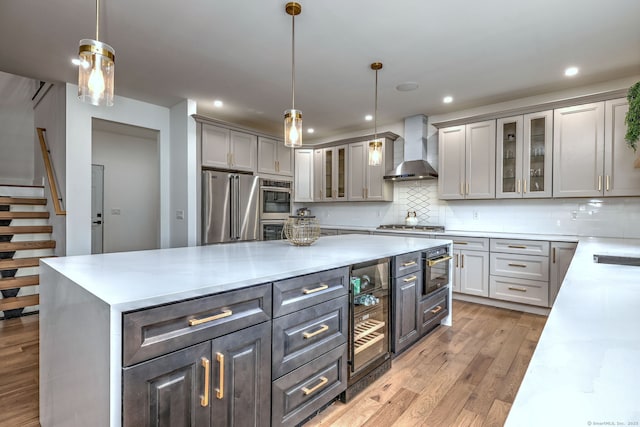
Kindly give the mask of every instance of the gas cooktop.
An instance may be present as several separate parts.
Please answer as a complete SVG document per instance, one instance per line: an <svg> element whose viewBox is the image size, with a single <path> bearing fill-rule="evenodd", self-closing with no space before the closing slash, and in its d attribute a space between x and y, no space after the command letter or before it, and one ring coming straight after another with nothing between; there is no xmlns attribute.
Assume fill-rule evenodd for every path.
<svg viewBox="0 0 640 427"><path fill-rule="evenodd" d="M444 226L428 225L416 225L394 224L383 224L378 227L378 229L389 230L402 230L406 231L429 232L444 232Z"/></svg>

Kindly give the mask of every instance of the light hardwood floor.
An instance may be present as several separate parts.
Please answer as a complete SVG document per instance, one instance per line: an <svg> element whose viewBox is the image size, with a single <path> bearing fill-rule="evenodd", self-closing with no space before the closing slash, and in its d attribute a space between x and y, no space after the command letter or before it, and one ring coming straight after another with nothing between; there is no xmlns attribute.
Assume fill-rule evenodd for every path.
<svg viewBox="0 0 640 427"><path fill-rule="evenodd" d="M373 426L502 426L507 415L547 317L462 302L453 301L454 323L452 327L440 327L393 361L393 368L348 404L334 403L304 426ZM0 427L38 427L38 314L0 322Z"/></svg>

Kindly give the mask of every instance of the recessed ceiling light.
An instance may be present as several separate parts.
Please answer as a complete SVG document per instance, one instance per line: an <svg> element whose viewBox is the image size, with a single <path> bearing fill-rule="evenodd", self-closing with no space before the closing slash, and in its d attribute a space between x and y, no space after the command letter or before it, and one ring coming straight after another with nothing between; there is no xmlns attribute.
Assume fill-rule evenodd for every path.
<svg viewBox="0 0 640 427"><path fill-rule="evenodd" d="M308 127L307 132L311 134L314 133L315 129L314 131L314 128L309 128Z"/></svg>
<svg viewBox="0 0 640 427"><path fill-rule="evenodd" d="M223 106L223 102L220 100L215 100L213 103L214 106L220 108Z"/></svg>
<svg viewBox="0 0 640 427"><path fill-rule="evenodd" d="M451 103L453 101L453 97L451 96L446 96L443 98L443 102L446 103Z"/></svg>
<svg viewBox="0 0 640 427"><path fill-rule="evenodd" d="M366 121L371 121L373 120L373 116L371 115L366 115L365 118Z"/></svg>
<svg viewBox="0 0 640 427"><path fill-rule="evenodd" d="M401 83L396 86L396 90L401 91L412 91L418 89L419 85L415 82L404 82L402 83Z"/></svg>
<svg viewBox="0 0 640 427"><path fill-rule="evenodd" d="M577 67L574 66L566 68L564 74L569 77L574 76L578 74L579 70Z"/></svg>

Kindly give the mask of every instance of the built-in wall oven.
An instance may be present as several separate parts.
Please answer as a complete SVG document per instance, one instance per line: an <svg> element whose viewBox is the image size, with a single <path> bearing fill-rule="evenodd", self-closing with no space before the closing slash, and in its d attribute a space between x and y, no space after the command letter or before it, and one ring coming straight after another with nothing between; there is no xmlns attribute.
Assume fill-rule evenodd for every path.
<svg viewBox="0 0 640 427"><path fill-rule="evenodd" d="M264 178L260 180L260 240L279 240L283 238L282 231L285 220L291 215L292 205L292 181L266 179Z"/></svg>
<svg viewBox="0 0 640 427"><path fill-rule="evenodd" d="M449 283L450 260L453 258L449 252L449 247L446 245L429 249L423 253L423 259L424 263L423 268L424 274L422 290L422 298L427 297L439 289L447 286Z"/></svg>
<svg viewBox="0 0 640 427"><path fill-rule="evenodd" d="M279 240L283 239L283 234L284 220L266 220L260 222L260 240Z"/></svg>

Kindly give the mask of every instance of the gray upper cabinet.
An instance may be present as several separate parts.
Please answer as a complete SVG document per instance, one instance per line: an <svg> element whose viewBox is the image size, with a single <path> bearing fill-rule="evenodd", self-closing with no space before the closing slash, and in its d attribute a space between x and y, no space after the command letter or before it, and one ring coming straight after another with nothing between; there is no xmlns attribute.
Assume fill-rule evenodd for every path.
<svg viewBox="0 0 640 427"><path fill-rule="evenodd" d="M203 166L246 171L255 172L257 167L257 137L248 133L240 132L208 124L202 124L201 134L202 156L201 161Z"/></svg>
<svg viewBox="0 0 640 427"><path fill-rule="evenodd" d="M604 196L640 196L640 168L634 168L634 160L637 156L627 145L624 137L626 132L625 116L628 110L628 104L625 98L605 101L605 143L604 166Z"/></svg>
<svg viewBox="0 0 640 427"><path fill-rule="evenodd" d="M294 202L310 202L314 201L314 178L313 174L314 168L314 149L297 149L295 152L295 160L294 165L295 169L294 194Z"/></svg>
<svg viewBox="0 0 640 427"><path fill-rule="evenodd" d="M284 146L284 142L273 139L262 137L258 137L258 174L268 174L282 176L293 176L293 167L294 163L293 154L294 149Z"/></svg>
<svg viewBox="0 0 640 427"><path fill-rule="evenodd" d="M603 195L604 181L603 171L604 155L604 102L587 104L557 109L554 113L553 197L595 197Z"/></svg>
<svg viewBox="0 0 640 427"><path fill-rule="evenodd" d="M496 125L494 120L487 121L440 129L439 134L439 190L441 199L486 199L495 197L495 179Z"/></svg>
<svg viewBox="0 0 640 427"><path fill-rule="evenodd" d="M348 182L347 191L349 201L390 201L393 197L393 188L390 182L383 179L385 172L391 168L392 164L390 160L390 155L386 152L388 145L384 139L380 139L379 142L382 146L378 153L381 157L379 165L370 165L369 162L370 153L373 149L374 141L364 141L349 144L348 165Z"/></svg>

